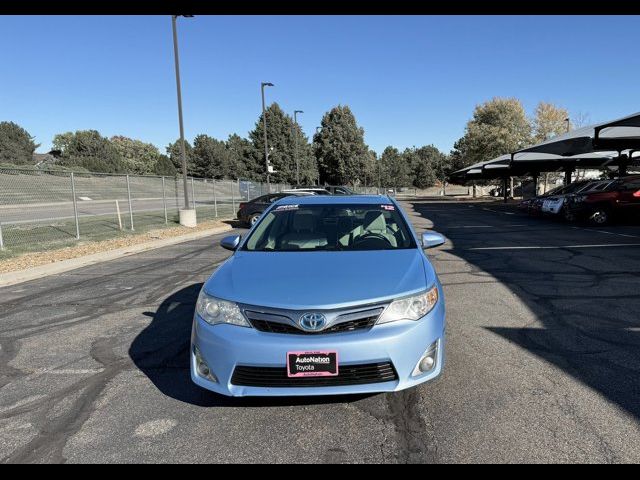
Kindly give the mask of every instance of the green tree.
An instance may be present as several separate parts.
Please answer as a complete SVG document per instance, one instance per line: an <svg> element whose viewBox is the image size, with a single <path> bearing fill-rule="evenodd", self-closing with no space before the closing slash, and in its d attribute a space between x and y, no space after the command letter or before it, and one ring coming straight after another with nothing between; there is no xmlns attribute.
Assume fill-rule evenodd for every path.
<svg viewBox="0 0 640 480"><path fill-rule="evenodd" d="M231 161L231 156L224 141L220 141L203 133L195 137L193 147L194 176L220 179L227 178L233 178L230 165Z"/></svg>
<svg viewBox="0 0 640 480"><path fill-rule="evenodd" d="M309 157L310 151L308 138L302 132L299 126L295 126L292 117L285 113L277 103L273 103L266 109L268 145L269 149L269 160L275 171L271 176L271 180L275 183L296 183L296 150L301 172L301 183L305 177L309 177L312 167ZM264 156L263 119L261 114L256 123L254 130L249 133L249 137L256 151L260 153L259 172L260 178L264 178L266 169Z"/></svg>
<svg viewBox="0 0 640 480"><path fill-rule="evenodd" d="M167 155L160 154L154 168L153 174L163 176L177 176L177 171L175 167Z"/></svg>
<svg viewBox="0 0 640 480"><path fill-rule="evenodd" d="M236 134L231 134L225 143L230 156L230 167L232 171L232 178L242 178L255 181L262 181L261 174L264 170L260 163L262 156L250 140L243 138Z"/></svg>
<svg viewBox="0 0 640 480"><path fill-rule="evenodd" d="M381 157L382 167L384 174L383 178L385 182L386 186L391 186L395 188L404 187L411 184L411 171L410 164L411 160L408 155L410 153L406 151L402 154L394 147L389 146L385 148Z"/></svg>
<svg viewBox="0 0 640 480"><path fill-rule="evenodd" d="M179 175L182 175L182 167L181 144L180 138L173 143L170 143L166 148L166 152ZM196 170L194 162L193 149L190 143L185 138L185 153L187 164L187 172L188 176L195 176Z"/></svg>
<svg viewBox="0 0 640 480"><path fill-rule="evenodd" d="M36 149L39 145L35 144L34 139L26 130L15 123L4 121L0 123L0 163L19 165L33 165L33 155Z"/></svg>
<svg viewBox="0 0 640 480"><path fill-rule="evenodd" d="M527 118L523 107L520 101L514 98L495 98L489 102L476 106L473 117L467 124L464 135L454 146L454 160L460 168L477 163L490 160L503 154L515 151L531 144L531 126Z"/></svg>
<svg viewBox="0 0 640 480"><path fill-rule="evenodd" d="M362 165L363 159L368 153L368 148L364 142L364 130L358 126L355 117L348 106L338 105L325 114L321 122L321 129L314 137L314 147L319 169L321 181L333 184L348 184L355 185L363 179Z"/></svg>
<svg viewBox="0 0 640 480"><path fill-rule="evenodd" d="M58 135L54 138L53 145L61 147L60 165L72 168L76 167L83 168L91 172L106 173L127 173L127 165L123 160L117 149L107 138L103 137L96 130L88 130Z"/></svg>
<svg viewBox="0 0 640 480"><path fill-rule="evenodd" d="M110 140L121 157L126 167L127 172L136 174L147 175L156 173L156 168L162 154L160 152L157 147L152 144L133 139L123 136L113 136Z"/></svg>

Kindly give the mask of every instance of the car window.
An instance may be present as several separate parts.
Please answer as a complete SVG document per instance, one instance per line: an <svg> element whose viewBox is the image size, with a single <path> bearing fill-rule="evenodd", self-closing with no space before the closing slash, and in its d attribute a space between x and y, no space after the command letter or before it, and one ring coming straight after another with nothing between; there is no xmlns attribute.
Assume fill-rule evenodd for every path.
<svg viewBox="0 0 640 480"><path fill-rule="evenodd" d="M406 222L396 206L391 204L375 205L329 204L325 205L279 205L271 209L255 228L245 243L243 249L247 251L272 251L276 252L309 251L341 251L386 250L417 248L414 238Z"/></svg>

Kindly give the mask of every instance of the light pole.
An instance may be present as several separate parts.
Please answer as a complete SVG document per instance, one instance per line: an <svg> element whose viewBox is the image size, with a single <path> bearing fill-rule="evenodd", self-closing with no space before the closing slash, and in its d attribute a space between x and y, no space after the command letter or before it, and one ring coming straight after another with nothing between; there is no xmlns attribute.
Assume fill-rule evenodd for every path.
<svg viewBox="0 0 640 480"><path fill-rule="evenodd" d="M265 104L265 97L264 90L265 86L273 87L274 84L267 82L262 82L261 86L262 106L263 118L264 142L265 154L266 176L267 184L267 190L270 194L270 182L269 161L267 131L266 111Z"/></svg>
<svg viewBox="0 0 640 480"><path fill-rule="evenodd" d="M297 119L297 113L305 113L300 110L295 110L294 113L294 157L296 165L296 183L298 187L300 185L299 168L299 161L297 151L297 132L296 127L298 126Z"/></svg>
<svg viewBox="0 0 640 480"><path fill-rule="evenodd" d="M196 227L196 217L195 210L191 208L189 201L188 184L187 178L188 172L187 168L183 121L182 104L181 83L180 79L178 46L177 29L177 19L178 15L172 15L172 24L174 49L175 69L177 90L178 110L181 148L182 172L184 187L184 200L185 204L184 209L180 211L180 223L185 226ZM193 15L180 15L189 18L193 17Z"/></svg>
<svg viewBox="0 0 640 480"><path fill-rule="evenodd" d="M570 132L570 118L565 118L566 125L566 129L567 133Z"/></svg>

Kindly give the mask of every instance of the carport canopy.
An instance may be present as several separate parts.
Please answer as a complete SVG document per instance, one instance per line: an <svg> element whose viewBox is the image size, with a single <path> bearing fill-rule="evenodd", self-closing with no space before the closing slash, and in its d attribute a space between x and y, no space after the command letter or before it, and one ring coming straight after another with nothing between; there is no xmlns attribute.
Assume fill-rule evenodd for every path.
<svg viewBox="0 0 640 480"><path fill-rule="evenodd" d="M576 129L567 133L557 136L533 146L520 150L514 153L534 152L559 155L564 157L603 151L616 151L633 150L640 149L640 112L613 121Z"/></svg>

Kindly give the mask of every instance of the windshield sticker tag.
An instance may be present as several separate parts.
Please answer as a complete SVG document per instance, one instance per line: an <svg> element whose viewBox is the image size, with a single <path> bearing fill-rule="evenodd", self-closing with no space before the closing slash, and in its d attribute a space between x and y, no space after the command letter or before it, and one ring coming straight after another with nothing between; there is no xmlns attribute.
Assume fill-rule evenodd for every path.
<svg viewBox="0 0 640 480"><path fill-rule="evenodd" d="M281 205L277 207L276 208L275 210L276 212L281 211L286 211L297 210L299 209L299 205L295 204L297 205Z"/></svg>
<svg viewBox="0 0 640 480"><path fill-rule="evenodd" d="M389 211L395 211L395 206L393 205L381 205L382 209Z"/></svg>

